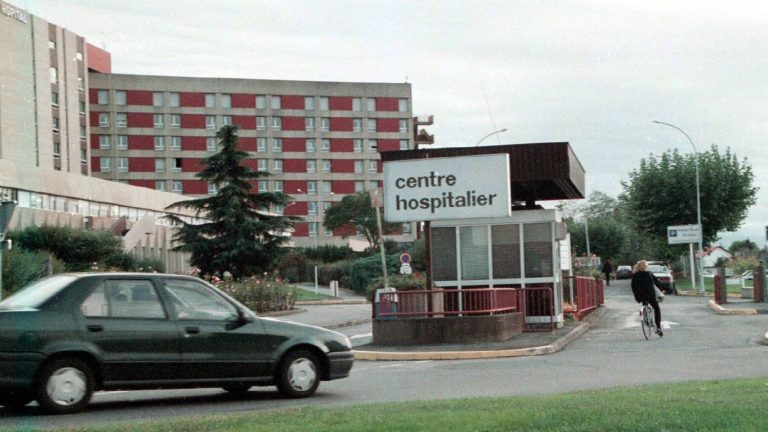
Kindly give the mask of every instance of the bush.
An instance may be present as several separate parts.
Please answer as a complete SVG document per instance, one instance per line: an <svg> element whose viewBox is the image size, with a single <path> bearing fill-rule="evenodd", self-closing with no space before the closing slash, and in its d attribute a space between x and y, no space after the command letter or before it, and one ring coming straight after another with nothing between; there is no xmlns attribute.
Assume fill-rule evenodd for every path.
<svg viewBox="0 0 768 432"><path fill-rule="evenodd" d="M399 291L414 291L427 289L426 276L421 273L415 273L408 275L402 275L398 274L388 275L388 279L389 287L395 288ZM384 288L384 278L382 276L374 279L368 284L366 291L366 296L369 301L373 301L377 289Z"/></svg>
<svg viewBox="0 0 768 432"><path fill-rule="evenodd" d="M32 251L47 251L54 254L57 258L66 263L67 269L73 271L82 271L90 269L93 263L101 263L116 255L123 253L122 238L117 237L106 231L97 231L83 230L66 227L43 226L39 227L33 226L13 233L9 236L22 248Z"/></svg>
<svg viewBox="0 0 768 432"><path fill-rule="evenodd" d="M351 266L350 271L350 288L359 294L365 295L369 283L377 277L382 276L381 261L380 255L374 255L369 257L356 260ZM399 258L399 253L386 256L386 261L388 274L394 275L399 269L400 265Z"/></svg>
<svg viewBox="0 0 768 432"><path fill-rule="evenodd" d="M48 266L53 274L66 271L63 263L47 253L27 251L19 248L15 248L10 251L2 254L3 263L2 261L3 272L2 276L3 298L4 298L31 282L44 277L48 275Z"/></svg>
<svg viewBox="0 0 768 432"><path fill-rule="evenodd" d="M325 263L330 263L355 258L357 255L349 246L325 245L317 247L307 248L303 248L304 255L310 260L319 261Z"/></svg>
<svg viewBox="0 0 768 432"><path fill-rule="evenodd" d="M290 282L299 282L308 280L309 278L307 270L307 259L305 255L298 252L292 251L283 255L278 263L277 267L280 274L284 279Z"/></svg>
<svg viewBox="0 0 768 432"><path fill-rule="evenodd" d="M295 302L294 288L279 278L275 278L269 275L265 275L262 279L254 276L248 278L244 278L237 282L229 280L224 281L216 279L214 283L217 287L233 297L241 303L253 310L257 312L264 312L288 310L293 309Z"/></svg>
<svg viewBox="0 0 768 432"><path fill-rule="evenodd" d="M343 261L330 264L321 265L318 269L318 276L319 284L324 285L329 285L332 280L339 281L350 274L350 261Z"/></svg>

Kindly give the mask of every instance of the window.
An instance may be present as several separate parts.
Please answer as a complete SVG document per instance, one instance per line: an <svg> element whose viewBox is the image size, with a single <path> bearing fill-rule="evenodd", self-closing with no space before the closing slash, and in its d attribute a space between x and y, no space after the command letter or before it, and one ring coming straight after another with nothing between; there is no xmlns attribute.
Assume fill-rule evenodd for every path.
<svg viewBox="0 0 768 432"><path fill-rule="evenodd" d="M127 105L127 96L126 91L120 90L115 90L115 104L120 106L124 106Z"/></svg>
<svg viewBox="0 0 768 432"><path fill-rule="evenodd" d="M315 100L313 96L308 96L304 98L305 111L306 110L314 110L315 108Z"/></svg>
<svg viewBox="0 0 768 432"><path fill-rule="evenodd" d="M369 139L368 142L368 150L371 151L377 151L377 140L375 139Z"/></svg>
<svg viewBox="0 0 768 432"><path fill-rule="evenodd" d="M368 119L367 122L367 128L368 132L376 132L377 128L377 123L376 119Z"/></svg>
<svg viewBox="0 0 768 432"><path fill-rule="evenodd" d="M158 151L166 150L165 149L165 141L163 136L155 136L154 139L154 149Z"/></svg>
<svg viewBox="0 0 768 432"><path fill-rule="evenodd" d="M366 107L367 111L375 111L376 109L376 102L375 98L367 98L366 101Z"/></svg>
<svg viewBox="0 0 768 432"><path fill-rule="evenodd" d="M322 164L321 162L322 167L322 171L325 173L330 173L331 171L331 161L329 160L322 160Z"/></svg>
<svg viewBox="0 0 768 432"><path fill-rule="evenodd" d="M215 116L208 115L207 117L206 115L206 129L211 130L215 130L216 128L216 120Z"/></svg>
<svg viewBox="0 0 768 432"><path fill-rule="evenodd" d="M404 133L404 132L408 132L408 121L405 119L400 119L399 122L399 132Z"/></svg>
<svg viewBox="0 0 768 432"><path fill-rule="evenodd" d="M331 202L324 202L323 205L323 210L324 212L331 208L333 205L333 203Z"/></svg>
<svg viewBox="0 0 768 432"><path fill-rule="evenodd" d="M269 162L265 159L259 159L257 162L257 170L260 171L267 171L268 169L267 162Z"/></svg>
<svg viewBox="0 0 768 432"><path fill-rule="evenodd" d="M355 192L363 192L364 190L364 182L362 181L355 181L354 185L355 189L354 188Z"/></svg>
<svg viewBox="0 0 768 432"><path fill-rule="evenodd" d="M409 148L409 141L407 140L400 140L399 142L399 146L400 150L408 150Z"/></svg>
<svg viewBox="0 0 768 432"><path fill-rule="evenodd" d="M145 280L107 280L95 289L79 307L85 317L103 317L141 319L166 319L166 314L152 282Z"/></svg>
<svg viewBox="0 0 768 432"><path fill-rule="evenodd" d="M266 97L264 96L256 96L256 108L259 109L266 109Z"/></svg>
<svg viewBox="0 0 768 432"><path fill-rule="evenodd" d="M231 95L227 94L222 94L221 97L221 107L224 108L231 108Z"/></svg>
<svg viewBox="0 0 768 432"><path fill-rule="evenodd" d="M282 152L282 147L283 143L281 138L273 138L272 143L272 151L275 152Z"/></svg>
<svg viewBox="0 0 768 432"><path fill-rule="evenodd" d="M232 124L232 116L230 115L224 115L223 118L223 125L231 126Z"/></svg>
<svg viewBox="0 0 768 432"><path fill-rule="evenodd" d="M85 148L81 148L80 151L80 157L81 163L87 163L87 151Z"/></svg>
<svg viewBox="0 0 768 432"><path fill-rule="evenodd" d="M206 140L206 150L209 152L216 152L218 147L216 139L217 138L209 137Z"/></svg>
<svg viewBox="0 0 768 432"><path fill-rule="evenodd" d="M266 152L267 150L267 139L262 137L263 138L257 138L257 152Z"/></svg>
<svg viewBox="0 0 768 432"><path fill-rule="evenodd" d="M525 277L541 277L552 276L553 272L552 267L552 236L550 224L546 223L541 223L537 224L528 224L524 225L524 233Z"/></svg>
<svg viewBox="0 0 768 432"><path fill-rule="evenodd" d="M329 152L331 147L330 143L330 139L321 139L321 152Z"/></svg>
<svg viewBox="0 0 768 432"><path fill-rule="evenodd" d="M271 100L271 107L273 110L277 110L281 109L281 97L279 96L272 96L270 100Z"/></svg>
<svg viewBox="0 0 768 432"><path fill-rule="evenodd" d="M368 190L374 190L378 189L378 181L374 180L369 180L368 183Z"/></svg>
<svg viewBox="0 0 768 432"><path fill-rule="evenodd" d="M369 173L376 173L378 170L378 161L376 160L372 160L368 161L368 169Z"/></svg>
<svg viewBox="0 0 768 432"><path fill-rule="evenodd" d="M99 113L99 127L109 127L110 125L110 115L109 113L105 113L101 112L103 113Z"/></svg>
<svg viewBox="0 0 768 432"><path fill-rule="evenodd" d="M310 201L306 204L308 204L308 215L317 215L318 213L318 203L314 201Z"/></svg>
<svg viewBox="0 0 768 432"><path fill-rule="evenodd" d="M275 213L279 215L283 215L284 214L285 206L281 204L277 204L273 206L274 210L274 214Z"/></svg>
<svg viewBox="0 0 768 432"><path fill-rule="evenodd" d="M402 226L402 233L405 235L411 234L412 232L412 224L410 223L403 223Z"/></svg>
<svg viewBox="0 0 768 432"><path fill-rule="evenodd" d="M216 184L217 183L209 182L208 185L208 194L211 195L216 195L218 192L218 188Z"/></svg>
<svg viewBox="0 0 768 432"><path fill-rule="evenodd" d="M283 160L279 159L275 159L273 162L273 172L276 173L282 173L283 171Z"/></svg>
<svg viewBox="0 0 768 432"><path fill-rule="evenodd" d="M308 131L313 131L315 128L315 118L313 117L305 117L305 130Z"/></svg>
<svg viewBox="0 0 768 432"><path fill-rule="evenodd" d="M78 102L78 107L79 115L81 116L85 116L86 106L85 102L81 101Z"/></svg>
<svg viewBox="0 0 768 432"><path fill-rule="evenodd" d="M163 128L165 125L165 114L154 114L153 117L153 122L154 128Z"/></svg>
<svg viewBox="0 0 768 432"><path fill-rule="evenodd" d="M274 180L274 191L277 192L283 192L284 190L284 182L280 180L276 180L275 182Z"/></svg>
<svg viewBox="0 0 768 432"><path fill-rule="evenodd" d="M488 226L461 226L459 229L459 237L461 252L461 260L460 260L462 280L481 280L489 278L488 245Z"/></svg>
<svg viewBox="0 0 768 432"><path fill-rule="evenodd" d="M272 130L281 130L281 117L272 117L272 127L271 125Z"/></svg>
<svg viewBox="0 0 768 432"><path fill-rule="evenodd" d="M166 189L166 184L165 180L156 180L155 183L155 189L159 191L165 191Z"/></svg>
<svg viewBox="0 0 768 432"><path fill-rule="evenodd" d="M330 119L328 118L321 118L321 131L326 132L330 131Z"/></svg>
<svg viewBox="0 0 768 432"><path fill-rule="evenodd" d="M51 50L55 50L56 48L56 42L51 40L49 40L49 49Z"/></svg>
<svg viewBox="0 0 768 432"><path fill-rule="evenodd" d="M61 144L58 142L54 142L53 149L53 154L56 156L60 156L61 152Z"/></svg>
<svg viewBox="0 0 768 432"><path fill-rule="evenodd" d="M407 112L408 110L408 100L402 98L398 100L398 108L399 112Z"/></svg>
<svg viewBox="0 0 768 432"><path fill-rule="evenodd" d="M266 130L266 117L258 116L256 118L256 126L257 130Z"/></svg>
<svg viewBox="0 0 768 432"><path fill-rule="evenodd" d="M183 185L182 181L177 180L173 180L175 181L172 181L172 192L179 193L183 193Z"/></svg>
<svg viewBox="0 0 768 432"><path fill-rule="evenodd" d="M458 279L456 262L457 258L456 243L456 229L453 227L434 227L431 234L432 244L432 250L440 250L440 254L433 254L432 259L432 265L433 277L435 281L454 281Z"/></svg>
<svg viewBox="0 0 768 432"><path fill-rule="evenodd" d="M330 181L322 181L322 185L321 183L322 189L322 193L328 193L328 194L332 192L332 182Z"/></svg>
<svg viewBox="0 0 768 432"><path fill-rule="evenodd" d="M118 135L117 138L116 144L116 148L119 150L127 150L128 146L128 136L126 135Z"/></svg>
<svg viewBox="0 0 768 432"><path fill-rule="evenodd" d="M268 183L270 183L266 180L259 180L258 183L258 191L263 192L265 192L269 190Z"/></svg>
<svg viewBox="0 0 768 432"><path fill-rule="evenodd" d="M361 139L354 139L353 142L354 152L358 153L363 152L363 140Z"/></svg>
<svg viewBox="0 0 768 432"><path fill-rule="evenodd" d="M308 153L312 153L316 152L316 143L314 139L307 139L306 142L306 152Z"/></svg>
<svg viewBox="0 0 768 432"><path fill-rule="evenodd" d="M109 91L107 90L98 90L97 95L97 104L104 105L110 104L109 103Z"/></svg>
<svg viewBox="0 0 768 432"><path fill-rule="evenodd" d="M317 181L307 181L307 194L317 194Z"/></svg>
<svg viewBox="0 0 768 432"><path fill-rule="evenodd" d="M124 128L127 127L127 122L128 124L127 117L127 113L116 113L116 126L120 128Z"/></svg>
<svg viewBox="0 0 768 432"><path fill-rule="evenodd" d="M169 106L174 107L179 107L180 105L180 94L177 92L173 92L169 93Z"/></svg>
<svg viewBox="0 0 768 432"><path fill-rule="evenodd" d="M182 149L181 144L181 137L179 136L172 136L171 139L171 150L175 151L179 151Z"/></svg>
<svg viewBox="0 0 768 432"><path fill-rule="evenodd" d="M100 172L111 172L112 170L112 158L103 157L101 158L100 159Z"/></svg>
<svg viewBox="0 0 768 432"><path fill-rule="evenodd" d="M60 122L59 117L55 116L52 119L52 127L54 131L59 131L60 127Z"/></svg>
<svg viewBox="0 0 768 432"><path fill-rule="evenodd" d="M316 161L314 160L307 160L306 163L306 172L309 173L315 173L316 171Z"/></svg>
<svg viewBox="0 0 768 432"><path fill-rule="evenodd" d="M329 98L327 97L319 97L319 109L323 111L328 111L329 109Z"/></svg>
<svg viewBox="0 0 768 432"><path fill-rule="evenodd" d="M77 77L77 87L79 91L84 91L84 79L81 77Z"/></svg>
<svg viewBox="0 0 768 432"><path fill-rule="evenodd" d="M108 135L99 135L99 148L102 149L110 149L111 147L111 142L110 138L112 138Z"/></svg>
<svg viewBox="0 0 768 432"><path fill-rule="evenodd" d="M318 235L318 222L312 222L308 223L308 235L314 237Z"/></svg>
<svg viewBox="0 0 768 432"><path fill-rule="evenodd" d="M56 83L58 82L57 73L57 69L54 67L50 67L49 70L49 74L50 82L55 84Z"/></svg>
<svg viewBox="0 0 768 432"><path fill-rule="evenodd" d="M210 94L205 94L205 107L211 108L216 106L215 99L215 94L212 94L208 93Z"/></svg>
<svg viewBox="0 0 768 432"><path fill-rule="evenodd" d="M173 158L172 161L173 165L171 171L174 172L181 172L182 170L183 159L181 158Z"/></svg>
<svg viewBox="0 0 768 432"><path fill-rule="evenodd" d="M165 172L166 170L166 160L163 158L156 158L155 161L155 172Z"/></svg>
<svg viewBox="0 0 768 432"><path fill-rule="evenodd" d="M520 236L518 224L508 224L506 225L495 225L491 226L491 238L493 273L493 277L502 279L511 278L517 278L521 277L520 261Z"/></svg>
<svg viewBox="0 0 768 432"><path fill-rule="evenodd" d="M58 92L52 92L51 95L51 102L52 106L58 106L59 100L59 96Z"/></svg>
<svg viewBox="0 0 768 432"><path fill-rule="evenodd" d="M353 132L362 132L362 119L360 118L353 118L352 120L353 128Z"/></svg>
<svg viewBox="0 0 768 432"><path fill-rule="evenodd" d="M364 162L361 160L355 160L354 163L354 173L356 173L360 174L364 172Z"/></svg>
<svg viewBox="0 0 768 432"><path fill-rule="evenodd" d="M362 110L361 98L353 98L352 101L352 110L358 112Z"/></svg>
<svg viewBox="0 0 768 432"><path fill-rule="evenodd" d="M160 107L164 106L164 96L162 92L153 92L153 106L156 107Z"/></svg>
<svg viewBox="0 0 768 432"><path fill-rule="evenodd" d="M173 128L180 128L180 114L170 114L170 127Z"/></svg>
<svg viewBox="0 0 768 432"><path fill-rule="evenodd" d="M76 56L75 57L77 61L83 61L83 53L81 52L76 52Z"/></svg>

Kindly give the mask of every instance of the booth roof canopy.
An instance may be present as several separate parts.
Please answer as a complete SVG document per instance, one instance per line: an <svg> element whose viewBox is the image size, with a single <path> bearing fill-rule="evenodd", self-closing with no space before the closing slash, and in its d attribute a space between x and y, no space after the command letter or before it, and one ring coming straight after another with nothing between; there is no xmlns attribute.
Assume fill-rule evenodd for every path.
<svg viewBox="0 0 768 432"><path fill-rule="evenodd" d="M525 202L530 206L537 201L579 199L584 198L585 186L585 173L581 164L567 142L518 144L479 147L454 147L382 152L381 157L383 162L444 157L455 157L504 153L508 154L510 166L510 181L512 200L516 202Z"/></svg>

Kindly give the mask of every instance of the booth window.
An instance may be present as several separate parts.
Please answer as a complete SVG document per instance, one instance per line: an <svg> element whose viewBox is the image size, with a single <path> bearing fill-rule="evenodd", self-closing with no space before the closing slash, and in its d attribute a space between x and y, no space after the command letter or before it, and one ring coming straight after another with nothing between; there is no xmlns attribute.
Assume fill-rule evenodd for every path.
<svg viewBox="0 0 768 432"><path fill-rule="evenodd" d="M456 236L454 227L434 227L431 232L432 250L441 252L432 254L432 268L434 281L452 281L457 280L456 255Z"/></svg>
<svg viewBox="0 0 768 432"><path fill-rule="evenodd" d="M539 224L528 224L524 225L524 244L525 266L525 275L527 278L534 277L547 277L553 275L552 268L552 263L553 259L552 252L552 245L553 241L550 223L541 223Z"/></svg>
<svg viewBox="0 0 768 432"><path fill-rule="evenodd" d="M461 255L461 270L462 280L480 280L489 279L488 244L488 233L487 226L459 226Z"/></svg>
<svg viewBox="0 0 768 432"><path fill-rule="evenodd" d="M520 237L518 224L509 224L507 225L495 225L491 227L492 237L492 246L493 278L498 279L521 278L520 257Z"/></svg>

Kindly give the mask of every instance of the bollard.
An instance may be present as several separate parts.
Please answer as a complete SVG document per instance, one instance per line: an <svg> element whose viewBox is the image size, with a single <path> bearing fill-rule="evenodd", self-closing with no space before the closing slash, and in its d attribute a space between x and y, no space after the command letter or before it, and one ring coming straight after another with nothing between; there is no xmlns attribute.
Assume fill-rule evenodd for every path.
<svg viewBox="0 0 768 432"><path fill-rule="evenodd" d="M717 304L723 304L727 303L726 280L724 276L718 274L714 276L714 299Z"/></svg>

